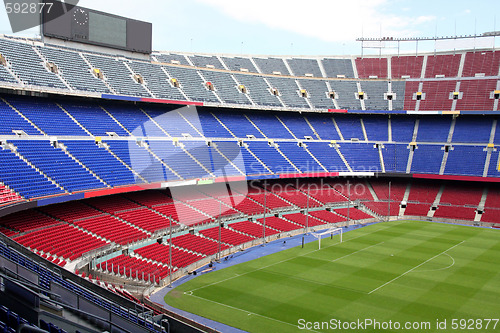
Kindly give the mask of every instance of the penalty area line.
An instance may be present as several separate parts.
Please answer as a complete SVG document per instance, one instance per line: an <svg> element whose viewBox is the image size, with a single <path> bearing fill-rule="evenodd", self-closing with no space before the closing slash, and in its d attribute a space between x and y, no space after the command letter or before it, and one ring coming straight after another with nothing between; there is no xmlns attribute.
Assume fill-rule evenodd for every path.
<svg viewBox="0 0 500 333"><path fill-rule="evenodd" d="M346 242L354 240L386 229L390 228L390 226L385 226L381 229L380 229L359 235L358 236L346 239L341 243L340 242L329 245L321 249L317 249L306 252L293 257L287 258L267 265L245 272L240 274L236 274L230 277L205 285L199 287L191 290L193 292L211 286L227 281L234 279L241 276L249 274L280 264L294 259L300 257L304 257L310 254L335 246L340 245Z"/></svg>
<svg viewBox="0 0 500 333"><path fill-rule="evenodd" d="M331 262L335 262L342 259L350 256L357 253L364 251L368 249L384 243L383 240L382 242L372 245L362 249L356 251L351 253L335 259L333 260L331 260Z"/></svg>
<svg viewBox="0 0 500 333"><path fill-rule="evenodd" d="M434 259L460 245L464 243L466 241L464 240L459 243L440 253L430 258L416 266L405 272L396 277L389 281L374 289L367 293L370 294L397 280L402 277L428 262Z"/></svg>
<svg viewBox="0 0 500 333"><path fill-rule="evenodd" d="M429 272L445 270L450 268L455 265L455 260L452 256L447 253L443 253L446 255L452 260L452 263L449 265L448 266L436 269L422 270L418 270L415 272Z"/></svg>

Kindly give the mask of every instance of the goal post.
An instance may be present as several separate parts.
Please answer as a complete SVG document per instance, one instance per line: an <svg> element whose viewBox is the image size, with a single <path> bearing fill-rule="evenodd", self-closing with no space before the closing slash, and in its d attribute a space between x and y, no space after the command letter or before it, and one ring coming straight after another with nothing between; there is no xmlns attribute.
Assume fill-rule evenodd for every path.
<svg viewBox="0 0 500 333"><path fill-rule="evenodd" d="M330 234L332 238L335 235L339 234L340 236L340 243L342 243L342 241L343 229L339 227L340 228L331 228L322 232L315 233L311 233L314 237L318 239L318 249L321 249L321 240L322 236Z"/></svg>

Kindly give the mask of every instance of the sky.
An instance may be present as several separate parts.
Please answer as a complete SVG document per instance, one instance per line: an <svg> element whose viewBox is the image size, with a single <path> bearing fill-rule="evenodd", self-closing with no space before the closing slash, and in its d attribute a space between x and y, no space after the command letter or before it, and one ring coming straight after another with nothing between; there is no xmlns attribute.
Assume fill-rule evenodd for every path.
<svg viewBox="0 0 500 333"><path fill-rule="evenodd" d="M356 42L357 37L426 37L480 34L500 30L500 15L495 17L499 7L498 0L433 0L340 0L287 0L164 0L160 1L146 0L139 1L121 0L80 0L77 5L153 23L153 50L205 53L257 55L342 55L411 53L461 47L453 44L437 45L433 42L401 42L398 49L397 43L385 43L384 48L368 48L368 44L362 49L360 42ZM12 31L4 8L0 7L0 33L12 35ZM476 47L500 46L500 37L486 39L475 39ZM39 33L39 29L31 29L15 34L19 36L34 37ZM472 43L465 46L472 48Z"/></svg>

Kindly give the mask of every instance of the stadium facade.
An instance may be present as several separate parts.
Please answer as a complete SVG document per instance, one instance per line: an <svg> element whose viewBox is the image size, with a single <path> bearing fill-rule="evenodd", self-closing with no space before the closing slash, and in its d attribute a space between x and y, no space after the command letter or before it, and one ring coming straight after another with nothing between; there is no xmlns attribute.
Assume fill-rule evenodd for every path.
<svg viewBox="0 0 500 333"><path fill-rule="evenodd" d="M137 332L160 331L165 319L178 330L210 330L202 325L160 308L147 299L150 292L229 254L279 238L328 227L409 218L454 222L492 227L500 226L500 159L499 150L500 50L471 50L400 56L286 57L239 56L154 52L148 57L128 53L67 47L37 40L4 36L0 37L0 232L4 235L0 247L6 297L16 295L21 299L3 310L4 324L15 328L26 322L90 332L100 329ZM85 324L76 323L62 315L64 308L86 318ZM29 307L30 311L22 318L16 314Z"/></svg>

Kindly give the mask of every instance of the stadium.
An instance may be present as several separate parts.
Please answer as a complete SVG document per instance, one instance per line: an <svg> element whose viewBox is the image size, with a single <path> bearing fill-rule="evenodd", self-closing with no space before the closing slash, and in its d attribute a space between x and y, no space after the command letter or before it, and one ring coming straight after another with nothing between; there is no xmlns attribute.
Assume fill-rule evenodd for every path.
<svg viewBox="0 0 500 333"><path fill-rule="evenodd" d="M75 6L69 19L56 18L43 26L43 39L0 35L0 329L4 332L198 332L397 331L495 331L499 320L500 198L500 49L484 48L407 54L327 56L253 56L155 51L151 49L151 24ZM94 26L106 18L116 23L115 36L95 34ZM495 38L499 32L473 36L477 38Z"/></svg>

